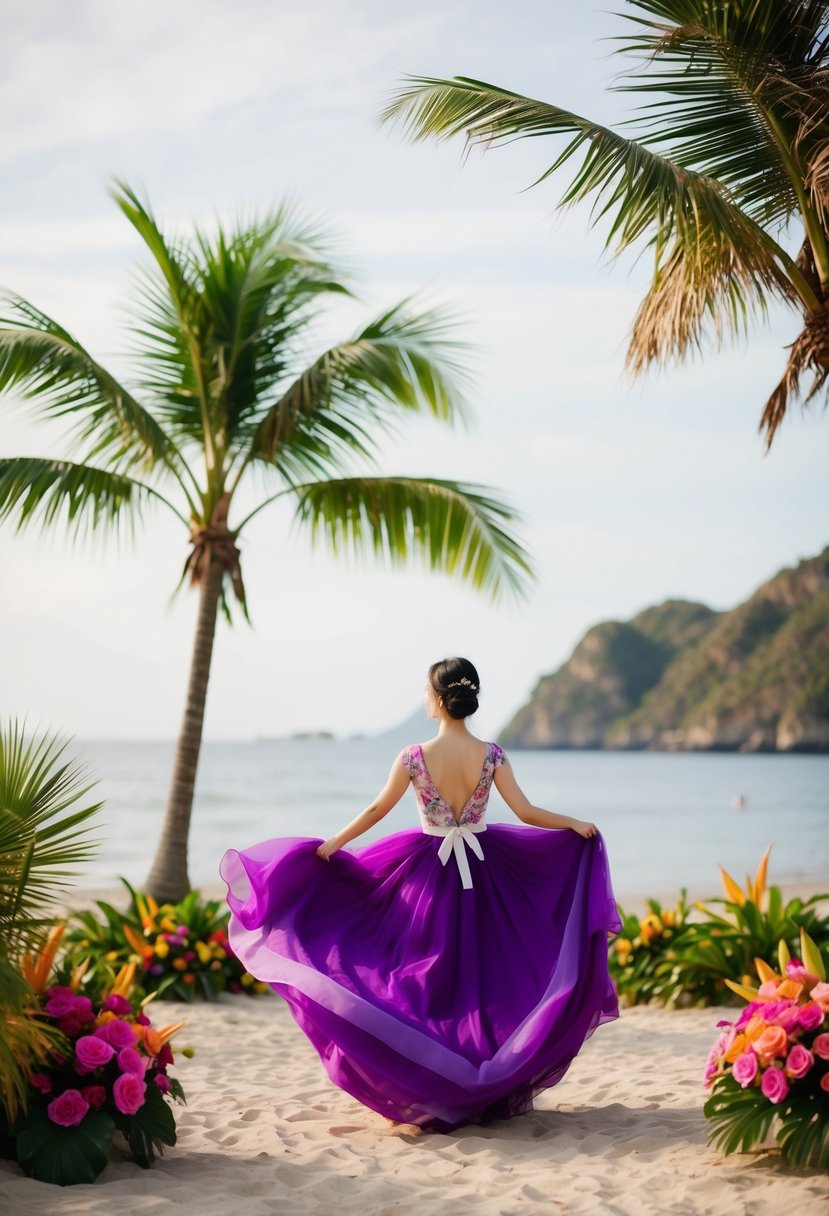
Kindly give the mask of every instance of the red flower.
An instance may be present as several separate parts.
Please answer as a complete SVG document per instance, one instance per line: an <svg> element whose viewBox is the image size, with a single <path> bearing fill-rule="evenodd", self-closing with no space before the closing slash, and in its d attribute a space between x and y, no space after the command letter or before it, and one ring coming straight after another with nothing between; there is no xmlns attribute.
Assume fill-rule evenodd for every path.
<svg viewBox="0 0 829 1216"><path fill-rule="evenodd" d="M91 1084L81 1088L80 1092L83 1099L94 1109L100 1109L106 1101L107 1095L106 1089L103 1085L97 1084Z"/></svg>

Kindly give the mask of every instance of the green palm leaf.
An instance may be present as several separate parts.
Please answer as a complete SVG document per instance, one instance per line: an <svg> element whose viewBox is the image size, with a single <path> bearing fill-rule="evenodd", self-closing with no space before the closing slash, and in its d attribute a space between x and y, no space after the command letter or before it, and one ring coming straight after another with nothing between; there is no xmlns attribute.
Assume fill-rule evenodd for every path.
<svg viewBox="0 0 829 1216"><path fill-rule="evenodd" d="M44 1061L48 1048L55 1045L56 1029L30 1018L26 1012L34 1004L34 995L19 969L23 954L39 950L53 918L47 914L56 894L77 871L74 867L93 856L99 841L89 833L90 823L103 803L86 801L92 785L85 765L64 756L69 743L50 733L28 737L22 724L12 720L0 725L0 1020L4 1028L0 1038L0 1106L11 1118L20 1105L25 1106L29 1091L28 1074Z"/></svg>
<svg viewBox="0 0 829 1216"><path fill-rule="evenodd" d="M312 539L324 537L335 552L372 553L394 567L420 558L427 568L460 576L498 601L505 589L516 595L525 595L532 569L520 546L505 526L517 517L504 503L482 491L482 487L444 480L395 477L356 477L295 486L290 493L297 498L297 518L310 526Z"/></svg>
<svg viewBox="0 0 829 1216"><path fill-rule="evenodd" d="M402 412L425 412L445 422L467 421L467 404L461 391L469 376L459 356L467 346L450 335L455 327L451 314L441 308L412 313L406 299L373 320L349 340L326 351L292 383L258 423L249 455L277 462L287 446L290 451L296 441L312 435L328 446L329 455L336 460L335 453L370 455L376 448L376 434L392 426Z"/></svg>
<svg viewBox="0 0 829 1216"><path fill-rule="evenodd" d="M88 453L104 456L118 468L137 467L147 472L161 465L180 479L182 464L180 453L154 417L59 324L21 297L8 292L3 298L5 309L0 315L0 393L14 390L35 401L44 417L70 416L76 423L75 438L93 445Z"/></svg>
<svg viewBox="0 0 829 1216"><path fill-rule="evenodd" d="M163 502L185 524L184 518L168 500L152 487L123 474L83 464L37 457L0 458L0 519L15 518L18 531L35 524L47 530L59 519L65 521L69 531L76 536L101 527L116 533L122 526L132 530L145 505L155 501Z"/></svg>

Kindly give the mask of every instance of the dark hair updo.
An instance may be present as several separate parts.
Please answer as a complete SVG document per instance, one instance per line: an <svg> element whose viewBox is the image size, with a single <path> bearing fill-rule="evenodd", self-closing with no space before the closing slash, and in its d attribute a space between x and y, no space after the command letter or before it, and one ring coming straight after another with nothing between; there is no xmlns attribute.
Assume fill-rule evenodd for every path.
<svg viewBox="0 0 829 1216"><path fill-rule="evenodd" d="M433 664L429 669L428 676L430 684L436 695L440 696L449 715L455 719L462 719L475 713L478 708L478 698L480 683L477 671L473 664L465 658L455 657L445 659Z"/></svg>

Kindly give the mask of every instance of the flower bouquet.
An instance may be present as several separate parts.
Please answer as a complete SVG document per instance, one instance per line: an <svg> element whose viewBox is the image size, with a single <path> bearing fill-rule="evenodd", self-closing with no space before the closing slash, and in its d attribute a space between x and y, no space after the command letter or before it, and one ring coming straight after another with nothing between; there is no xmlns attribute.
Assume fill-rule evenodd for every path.
<svg viewBox="0 0 829 1216"><path fill-rule="evenodd" d="M727 1153L745 1151L771 1135L779 1144L783 1159L793 1166L829 1167L829 987L824 960L811 937L800 928L800 958L792 958L784 940L778 944L778 972L758 957L754 963L761 982L758 989L726 980L730 987L749 1002L734 1023L723 1019L716 1024L723 1030L709 1055L702 1085L714 1091L704 1104L704 1114L716 1123L709 1137Z"/></svg>
<svg viewBox="0 0 829 1216"><path fill-rule="evenodd" d="M164 1147L176 1143L175 1121L167 1099L186 1102L180 1081L167 1075L174 1058L168 1041L185 1023L181 1021L156 1030L143 1008L153 997L146 997L137 1008L130 996L135 976L135 963L122 968L109 992L95 999L79 992L86 964L74 968L68 984L47 984L64 925L55 926L37 960L25 955L22 970L38 1001L30 1016L55 1026L61 1037L40 1070L28 1076L30 1090L25 1110L0 1129L3 1155L15 1158L25 1173L39 1180L63 1185L92 1182L106 1167L115 1135L120 1133L132 1158L148 1168Z"/></svg>
<svg viewBox="0 0 829 1216"><path fill-rule="evenodd" d="M76 911L71 916L66 941L70 955L76 959L91 957L90 975L111 978L117 968L130 961L137 962L136 988L165 999L192 1002L198 998L214 999L222 992L257 994L269 991L269 986L246 971L231 949L227 934L228 909L221 910L219 901L203 899L198 891L191 891L178 904L166 903L159 905L152 895L136 891L125 878L120 877L130 896L128 906L123 913L102 899L96 901L100 916L88 910Z"/></svg>

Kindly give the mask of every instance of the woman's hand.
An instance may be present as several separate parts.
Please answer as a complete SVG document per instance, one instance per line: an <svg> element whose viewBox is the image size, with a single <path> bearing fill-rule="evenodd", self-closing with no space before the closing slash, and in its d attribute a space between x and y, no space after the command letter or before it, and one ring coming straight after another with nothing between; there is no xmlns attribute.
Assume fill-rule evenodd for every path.
<svg viewBox="0 0 829 1216"><path fill-rule="evenodd" d="M316 850L317 855L324 860L328 861L333 853L342 847L338 837L335 836L322 843Z"/></svg>
<svg viewBox="0 0 829 1216"><path fill-rule="evenodd" d="M582 836L587 838L596 835L599 830L593 822L574 820L571 826L572 830L576 831Z"/></svg>

